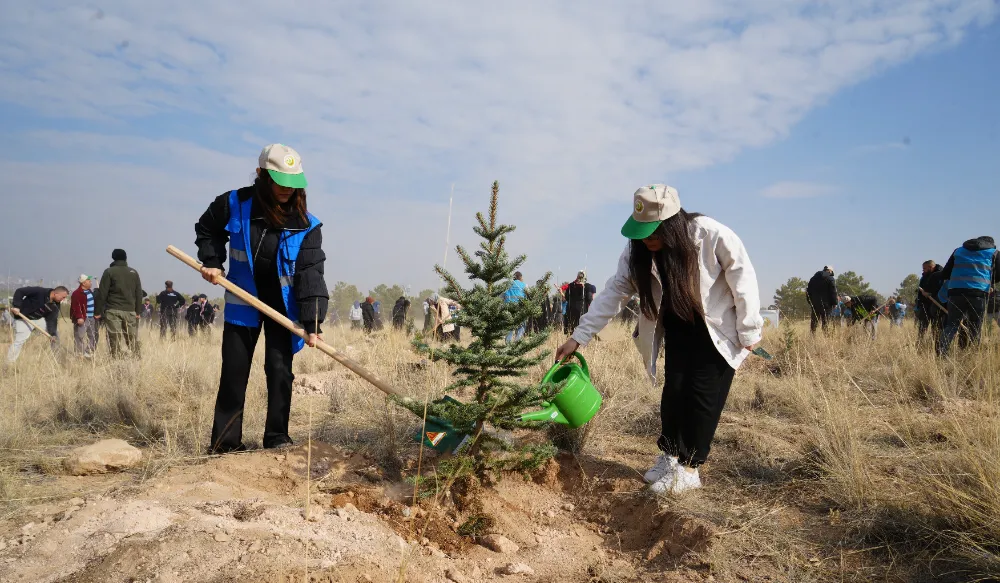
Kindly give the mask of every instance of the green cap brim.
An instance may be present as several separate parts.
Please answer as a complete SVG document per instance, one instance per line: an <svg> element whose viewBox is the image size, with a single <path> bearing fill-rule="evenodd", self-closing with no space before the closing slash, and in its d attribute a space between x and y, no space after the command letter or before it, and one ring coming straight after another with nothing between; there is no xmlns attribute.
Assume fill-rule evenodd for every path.
<svg viewBox="0 0 1000 583"><path fill-rule="evenodd" d="M634 219L634 217L630 217L624 225L621 230L622 235L630 239L645 239L652 235L663 221L644 222L640 222Z"/></svg>
<svg viewBox="0 0 1000 583"><path fill-rule="evenodd" d="M307 187L307 181L304 173L292 174L284 173L273 170L267 170L274 182L281 186L299 189L303 189Z"/></svg>

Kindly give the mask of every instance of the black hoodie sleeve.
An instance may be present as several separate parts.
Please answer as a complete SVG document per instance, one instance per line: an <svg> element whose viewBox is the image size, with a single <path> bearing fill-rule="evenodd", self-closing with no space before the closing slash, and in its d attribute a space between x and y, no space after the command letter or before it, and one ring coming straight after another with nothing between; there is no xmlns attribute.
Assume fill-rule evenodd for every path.
<svg viewBox="0 0 1000 583"><path fill-rule="evenodd" d="M195 226L196 238L195 243L198 249L198 259L203 263L205 267L223 269L227 254L226 246L229 240L229 234L226 229L229 219L229 192L217 197L203 214Z"/></svg>
<svg viewBox="0 0 1000 583"><path fill-rule="evenodd" d="M950 257L941 273L941 280L943 281L950 280L955 261L954 252Z"/></svg>
<svg viewBox="0 0 1000 583"><path fill-rule="evenodd" d="M310 333L321 333L321 327L317 324L325 321L328 306L329 296L324 274L325 254L322 248L321 224L308 233L304 239L296 261L296 269L293 283L299 308L299 320L306 332Z"/></svg>

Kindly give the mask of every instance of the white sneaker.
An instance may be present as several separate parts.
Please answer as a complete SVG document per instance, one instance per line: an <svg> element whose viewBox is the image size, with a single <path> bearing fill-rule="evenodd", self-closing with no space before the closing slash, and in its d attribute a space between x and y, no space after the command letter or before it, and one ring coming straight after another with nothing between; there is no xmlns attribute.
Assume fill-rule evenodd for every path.
<svg viewBox="0 0 1000 583"><path fill-rule="evenodd" d="M657 459L653 467L644 474L644 480L648 483L653 483L658 481L668 475L676 472L678 465L678 458L674 456L670 456L666 454L662 454Z"/></svg>
<svg viewBox="0 0 1000 583"><path fill-rule="evenodd" d="M658 494L666 493L679 494L691 490L699 488L702 486L698 469L696 468L692 471L679 466L674 473L665 476L659 480L651 484L650 490Z"/></svg>

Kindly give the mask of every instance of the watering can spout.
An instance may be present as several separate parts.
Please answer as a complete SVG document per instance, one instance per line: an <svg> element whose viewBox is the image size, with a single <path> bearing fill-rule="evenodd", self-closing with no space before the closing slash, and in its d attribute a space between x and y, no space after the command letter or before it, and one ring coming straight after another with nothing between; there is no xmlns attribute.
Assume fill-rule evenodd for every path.
<svg viewBox="0 0 1000 583"><path fill-rule="evenodd" d="M538 421L553 422L568 425L569 421L563 414L555 404L551 404L543 403L543 407L541 410L524 413L520 416L522 421Z"/></svg>

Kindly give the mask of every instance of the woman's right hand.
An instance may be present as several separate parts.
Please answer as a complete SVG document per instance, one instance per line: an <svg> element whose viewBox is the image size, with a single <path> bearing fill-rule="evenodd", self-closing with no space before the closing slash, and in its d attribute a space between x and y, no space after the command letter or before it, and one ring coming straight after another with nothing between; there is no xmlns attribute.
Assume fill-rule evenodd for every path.
<svg viewBox="0 0 1000 583"><path fill-rule="evenodd" d="M573 355L573 353L577 351L580 345L576 340L570 338L562 345L557 350L555 356L556 362L563 362Z"/></svg>
<svg viewBox="0 0 1000 583"><path fill-rule="evenodd" d="M218 285L219 279L223 276L223 272L221 269L215 268L202 267L200 271L202 276L204 280L214 285Z"/></svg>

